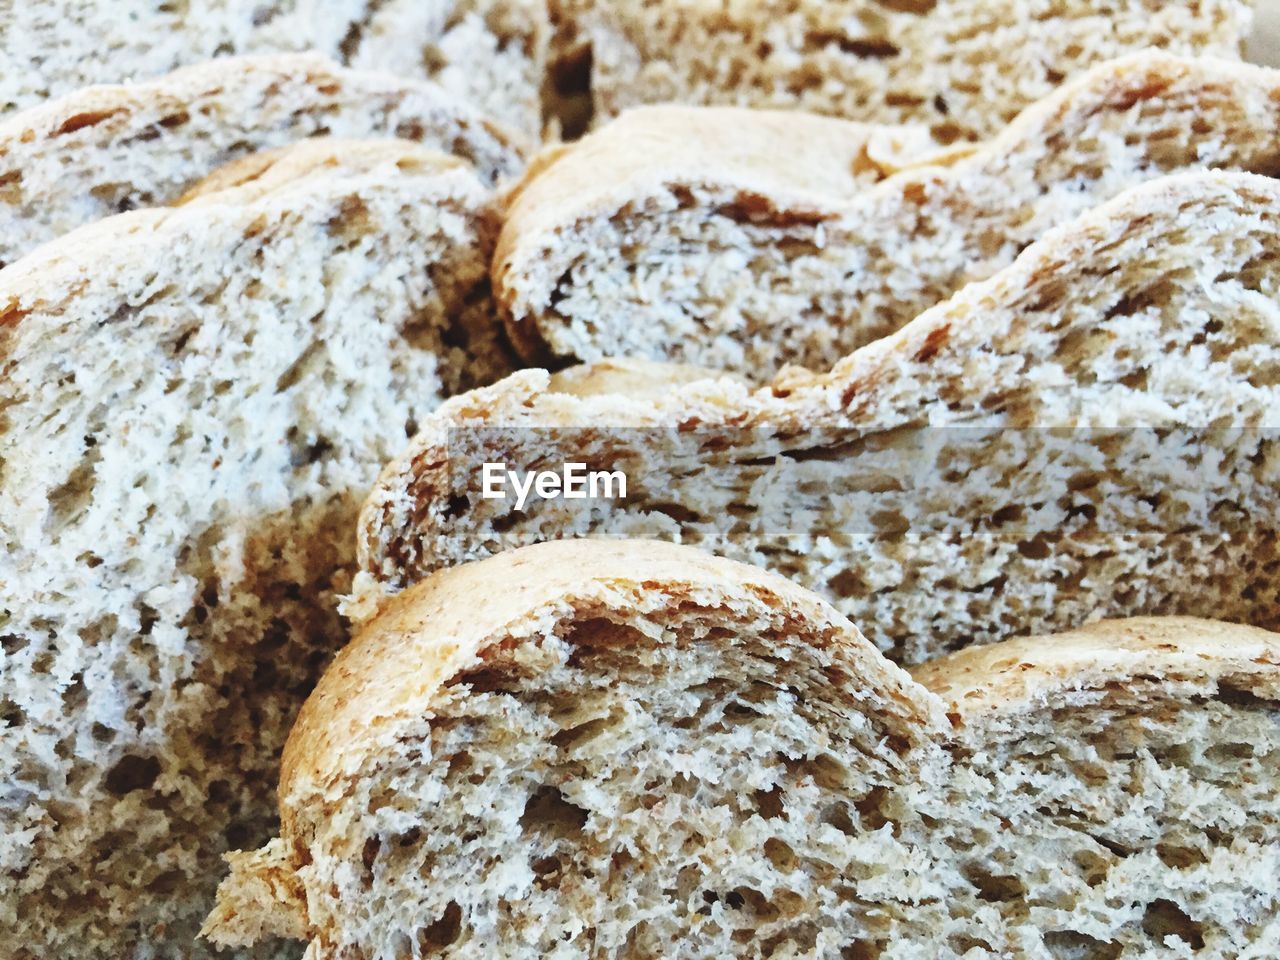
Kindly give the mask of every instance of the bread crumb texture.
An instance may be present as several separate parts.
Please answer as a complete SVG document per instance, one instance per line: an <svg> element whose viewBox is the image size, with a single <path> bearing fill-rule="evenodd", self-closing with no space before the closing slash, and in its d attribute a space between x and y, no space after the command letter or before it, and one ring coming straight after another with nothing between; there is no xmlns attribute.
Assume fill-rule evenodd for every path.
<svg viewBox="0 0 1280 960"><path fill-rule="evenodd" d="M347 69L312 53L218 59L139 83L82 89L5 118L0 124L0 265L9 263L38 246L84 224L121 212L170 203L216 167L247 154L318 136L342 138L391 137L410 140L470 162L487 183L516 173L523 164L524 138L491 122L466 102L426 81Z"/></svg>
<svg viewBox="0 0 1280 960"><path fill-rule="evenodd" d="M314 51L356 68L428 79L506 125L536 136L545 122L572 135L633 105L671 101L813 111L875 122L924 124L945 141L989 136L1022 108L1093 63L1153 46L1186 55L1238 56L1250 32L1251 0L1069 0L994 0L977 5L960 0L554 0L220 0L205 3L91 4L78 0L13 3L0 29L0 110L22 108L91 84L152 77L181 66L228 55Z"/></svg>
<svg viewBox="0 0 1280 960"><path fill-rule="evenodd" d="M0 272L0 779L0 918L6 958L190 957L202 951L191 942L211 902L221 852L256 843L271 830L279 751L296 709L346 631L333 599L349 587L353 554L350 534L359 503L382 462L400 448L432 406L488 362L486 333L472 321L487 316L485 267L496 229L489 190L462 161L403 141L313 141L279 152L221 193L198 190L184 207L127 213L83 228Z"/></svg>
<svg viewBox="0 0 1280 960"><path fill-rule="evenodd" d="M781 578L684 547L650 542L546 543L438 574L398 597L337 659L305 706L285 750L281 835L224 884L208 933L225 942L252 942L260 929L305 930L311 958L540 957L1050 958L1265 957L1280 937L1276 776L1280 771L1280 637L1260 630L1186 618L1109 621L1072 634L998 644L931 664L914 681L888 662L825 602ZM298 884L282 897L281 870Z"/></svg>
<svg viewBox="0 0 1280 960"><path fill-rule="evenodd" d="M1254 3L1237 0L1119 0L989 0L978 5L964 0L858 0L836 3L814 0L550 0L557 27L551 66L568 102L589 118L605 120L634 105L666 101L806 110L874 122L925 124L942 140L984 139L1032 102L1092 64L1151 47L1179 54L1239 57L1250 31ZM588 82L587 104L578 88Z"/></svg>
<svg viewBox="0 0 1280 960"><path fill-rule="evenodd" d="M1280 187L1270 178L1240 173L1197 173L1154 180L1048 233L1005 270L970 286L890 336L854 352L822 375L792 368L758 391L731 379L665 377L660 366L641 369L655 384L641 400L619 392L560 391L534 370L446 403L381 478L362 511L360 573L349 610L358 618L431 571L521 544L564 537L625 536L678 540L774 569L826 597L896 659L914 663L970 643L1058 630L1093 619L1149 613L1202 615L1266 626L1279 625L1274 436L1280 332ZM534 501L517 513L512 501L480 497L480 464L496 460L528 471L580 460L596 470L623 470L631 482L626 501Z"/></svg>
<svg viewBox="0 0 1280 960"><path fill-rule="evenodd" d="M314 51L354 67L433 80L449 92L518 130L537 134L541 121L540 92L545 65L548 26L545 0L326 0L322 3L293 0L217 0L205 3L131 3L126 10L112 3L85 3L80 0L43 0L37 3L9 3L0 31L0 109L20 108L93 84L150 78L175 68L226 55Z"/></svg>
<svg viewBox="0 0 1280 960"><path fill-rule="evenodd" d="M695 364L766 379L787 362L824 370L855 348L893 332L966 284L992 276L1048 230L1133 187L1164 175L1207 169L1241 170L1270 176L1280 170L1280 71L1219 60L1191 59L1150 51L1098 66L1029 107L989 141L975 148L932 155L923 139L894 144L892 130L798 115L702 108L653 107L627 113L562 152L552 163L531 167L504 224L494 267L494 288L516 344L530 361L590 361L618 355Z"/></svg>

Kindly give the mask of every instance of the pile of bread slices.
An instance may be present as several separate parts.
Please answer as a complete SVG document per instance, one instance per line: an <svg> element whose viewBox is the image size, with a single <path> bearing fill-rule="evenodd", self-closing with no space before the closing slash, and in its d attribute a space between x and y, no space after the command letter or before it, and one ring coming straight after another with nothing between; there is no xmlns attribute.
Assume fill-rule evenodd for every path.
<svg viewBox="0 0 1280 960"><path fill-rule="evenodd" d="M11 3L0 18L0 890L0 959L306 957L310 960L505 957L1131 960L1280 957L1280 239L1280 71L1253 63L1280 11L1244 0L224 0L208 3ZM579 463L629 479L625 498L484 497L485 463L538 471Z"/></svg>

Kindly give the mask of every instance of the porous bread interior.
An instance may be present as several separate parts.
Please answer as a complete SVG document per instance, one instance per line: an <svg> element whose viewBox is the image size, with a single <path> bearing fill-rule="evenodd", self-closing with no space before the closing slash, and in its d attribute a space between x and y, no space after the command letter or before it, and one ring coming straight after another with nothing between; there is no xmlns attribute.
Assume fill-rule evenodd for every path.
<svg viewBox="0 0 1280 960"><path fill-rule="evenodd" d="M473 956L538 957L549 955L656 956L787 955L820 945L884 946L915 909L873 891L918 891L919 855L886 830L886 791L892 783L931 777L941 753L882 690L850 681L851 662L831 636L764 609L683 609L674 603L659 616L585 610L518 644L507 640L433 699L430 716L395 725L380 738L380 749L340 783L293 791L283 800L293 817L286 842L307 853L300 874L319 957Z"/></svg>
<svg viewBox="0 0 1280 960"><path fill-rule="evenodd" d="M517 345L532 341L549 357L592 361L611 356L638 357L707 366L765 379L787 362L825 370L851 350L894 331L969 282L990 277L1046 232L1131 187L1176 171L1222 168L1270 175L1280 171L1280 71L1220 61L1184 59L1149 51L1096 69L1032 107L991 141L947 166L917 165L861 191L824 192L817 178L802 199L783 187L790 180L806 182L816 147L798 128L791 139L771 135L774 147L743 174L672 161L660 148L662 129L643 129L628 115L598 130L525 184L506 221L494 265L495 292ZM721 135L726 155L752 139L753 120L747 116ZM677 117L669 136L681 135ZM589 203L599 193L612 202Z"/></svg>
<svg viewBox="0 0 1280 960"><path fill-rule="evenodd" d="M586 81L596 122L641 103L678 102L798 109L874 122L916 122L931 126L941 138L976 139L990 135L1021 109L1092 64L1151 46L1179 54L1238 57L1251 26L1253 3L1230 0L1152 4L1140 1L1071 0L1046 6L1008 0L972 4L963 0L864 0L834 4L816 0L633 0L627 2L551 0L557 28L551 70L569 100Z"/></svg>
<svg viewBox="0 0 1280 960"><path fill-rule="evenodd" d="M549 23L546 0L434 0L365 0L366 18L358 35L358 46L352 51L346 38L340 49L347 63L358 68L411 76L424 74L451 93L479 107L491 117L529 135L538 136L542 127L542 91L546 66Z"/></svg>
<svg viewBox="0 0 1280 960"><path fill-rule="evenodd" d="M914 663L966 644L1060 629L1103 616L1186 613L1280 626L1273 436L1280 343L1280 191L1272 180L1243 174L1198 174L1168 179L1140 188L1048 235L1008 269L929 311L897 334L855 352L823 376L794 371L755 393L727 380L687 384L641 402L619 395L577 397L550 392L544 374L521 372L496 387L450 400L380 479L361 513L361 566L349 613L366 618L385 597L437 570L527 542L592 535L671 539L776 570L829 599L895 659ZM518 513L513 498L480 498L480 465L494 460L522 470L560 470L566 461L627 473L627 500L532 500Z"/></svg>
<svg viewBox="0 0 1280 960"><path fill-rule="evenodd" d="M531 305L555 312L557 302L571 295L572 272L579 239L597 233L594 227L618 217L642 216L647 196L656 193L658 206L695 203L713 193L723 199L723 217L815 224L830 217L832 208L898 170L927 158L941 164L968 149L941 150L922 127L857 123L804 113L666 104L631 110L598 133L576 143L547 150L526 172L511 194L493 270L498 299L505 305L510 335L528 361L542 361L549 345L554 352L577 355L556 333L554 320L541 321ZM647 344L665 328L633 307L626 317L645 328L625 335L628 339ZM587 322L596 329L583 349L593 357L594 337L612 338L619 326L602 317ZM668 249L681 270L694 268L695 239L691 246ZM636 235L634 245L617 254L627 260L645 255L645 239ZM635 297L649 301L643 270L622 283L636 282ZM780 151L801 153L804 162L780 162ZM582 303L566 305L569 316ZM627 243L625 235L607 237Z"/></svg>
<svg viewBox="0 0 1280 960"><path fill-rule="evenodd" d="M0 611L0 778L3 782L0 913L9 957L193 957L208 949L192 940L211 901L222 852L265 837L274 822L273 795L279 751L297 707L347 630L332 601L350 583L350 529L367 485L447 388L465 380L456 324L475 307L495 229L487 188L459 162L408 144L386 142L384 157L310 141L290 175L256 182L178 210L133 212L83 229L0 272L0 356Z"/></svg>
<svg viewBox="0 0 1280 960"><path fill-rule="evenodd" d="M424 81L345 69L316 55L300 54L216 60L143 83L80 90L5 119L0 128L0 265L9 263L38 246L86 223L129 210L169 203L216 167L239 156L311 137L399 137L457 156L473 164L486 183L516 172L522 162L522 139L494 125L465 103Z"/></svg>
<svg viewBox="0 0 1280 960"><path fill-rule="evenodd" d="M1280 938L1280 894L1275 885L1280 856L1274 830L1280 810L1280 709L1239 681L1168 680L1139 677L1092 689L1056 694L1026 713L982 718L953 745L951 772L922 805L928 855L953 867L952 922L946 940L951 953L1089 960L1166 956L1263 956Z"/></svg>
<svg viewBox="0 0 1280 960"><path fill-rule="evenodd" d="M195 5L159 4L130 10L126 17L115 6L62 1L8 4L0 35L0 110L20 109L92 84L149 78L184 65L232 54L314 51L359 68L430 79L499 121L534 135L541 127L540 93L546 50L545 0L328 0L321 4L289 0L223 0Z"/></svg>
<svg viewBox="0 0 1280 960"><path fill-rule="evenodd" d="M1169 955L1258 956L1280 933L1280 892L1275 887L1280 725L1274 658L1199 675L1115 676L1111 682L1051 691L1018 709L970 715L955 730L930 716L924 687L888 698L871 670L857 666L837 630L727 602L722 605L679 603L635 613L577 605L569 616L535 617L531 633L491 638L489 650L433 694L426 713L368 717L373 743L337 780L307 781L284 793L284 849L291 851L315 958L592 955L618 957L770 956L931 960L1001 956L1102 960ZM1018 652L1036 664L1053 661L1055 637ZM1188 637L1221 629L1219 623L1177 623Z"/></svg>

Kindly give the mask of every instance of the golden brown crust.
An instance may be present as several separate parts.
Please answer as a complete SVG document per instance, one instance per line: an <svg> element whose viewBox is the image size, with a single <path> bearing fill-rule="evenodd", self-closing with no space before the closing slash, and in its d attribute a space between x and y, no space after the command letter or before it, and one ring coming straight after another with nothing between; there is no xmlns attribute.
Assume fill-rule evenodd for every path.
<svg viewBox="0 0 1280 960"><path fill-rule="evenodd" d="M874 649L853 626L817 596L768 571L661 541L565 540L539 544L440 572L390 600L362 633L340 652L301 710L284 751L280 793L286 799L299 781L326 783L359 761L373 744L380 727L400 717L420 717L429 711L432 697L444 683L497 644L534 636L578 610L652 611L672 602L714 606L763 603L797 621L830 628L865 670L898 695L922 721L940 722L936 703Z"/></svg>
<svg viewBox="0 0 1280 960"><path fill-rule="evenodd" d="M1025 712L1058 694L1127 681L1140 676L1164 681L1255 677L1258 687L1280 696L1280 634L1242 625L1187 617L1145 617L1092 623L1075 631L970 648L915 667L910 671L915 679L944 699L949 709L963 724L986 716Z"/></svg>
<svg viewBox="0 0 1280 960"><path fill-rule="evenodd" d="M770 198L780 194L820 215L831 199L846 196L924 156L957 156L953 151L942 152L923 128L866 124L798 112L666 105L635 108L619 117L603 129L571 145L551 147L534 159L513 193L508 222L494 260L501 263L510 248L524 236L566 224L593 213L611 211L649 190L675 184L726 183ZM805 144L804 154L779 163L779 144Z"/></svg>

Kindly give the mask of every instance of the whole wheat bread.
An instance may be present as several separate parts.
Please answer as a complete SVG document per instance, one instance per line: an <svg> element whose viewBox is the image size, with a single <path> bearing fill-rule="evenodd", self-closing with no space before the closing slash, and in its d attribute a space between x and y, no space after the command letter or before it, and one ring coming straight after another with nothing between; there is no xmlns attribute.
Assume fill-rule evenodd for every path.
<svg viewBox="0 0 1280 960"><path fill-rule="evenodd" d="M255 854L237 854L206 932L224 942L251 942L269 930L309 939L314 960L446 957L878 957L908 960L995 957L1263 956L1280 935L1276 771L1280 760L1280 636L1212 621L1143 619L1099 624L1075 634L1006 643L928 665L914 681L880 656L855 627L813 594L757 569L665 543L550 542L437 574L400 596L339 655L301 712L284 753L280 836Z"/></svg>
<svg viewBox="0 0 1280 960"><path fill-rule="evenodd" d="M0 265L10 263L37 246L88 222L133 209L170 203L219 165L257 150L282 146L308 137L394 137L410 140L469 161L487 183L515 174L523 167L524 142L435 85L385 74L348 70L311 53L219 59L138 84L90 87L0 120Z"/></svg>
<svg viewBox="0 0 1280 960"><path fill-rule="evenodd" d="M551 0L556 26L552 74L565 101L589 100L576 124L610 118L629 106L667 101L807 110L869 122L926 124L945 140L989 137L1023 108L1093 64L1152 46L1183 55L1238 56L1251 28L1253 0L1178 0L1157 4L1135 0L1070 0L1049 5L1007 0L841 0Z"/></svg>
<svg viewBox="0 0 1280 960"><path fill-rule="evenodd" d="M349 588L357 507L381 464L399 449L442 395L472 379L471 325L485 310L486 267L497 225L489 189L463 161L401 141L308 141L283 151L234 190L194 195L183 207L130 212L81 228L0 271L0 781L0 918L6 958L193 957L205 951L191 942L212 899L219 854L267 835L279 752L297 706L346 632L332 599Z"/></svg>
<svg viewBox="0 0 1280 960"><path fill-rule="evenodd" d="M766 378L787 361L823 370L853 349L894 330L973 280L989 277L1050 228L1135 185L1168 173L1213 167L1280 174L1280 71L1208 59L1193 60L1151 52L1099 66L1028 109L988 144L919 164L864 190L829 172L849 157L829 145L839 138L856 145L860 126L841 131L840 122L745 112L719 121L719 111L650 109L623 116L528 175L505 223L494 265L494 287L515 341L527 359L541 361L624 356L687 362ZM881 147L878 152L900 166L910 155ZM893 172L869 154L860 169ZM701 130L698 152L685 146Z"/></svg>
<svg viewBox="0 0 1280 960"><path fill-rule="evenodd" d="M1185 613L1280 626L1280 558L1276 552L1275 438L1280 397L1280 183L1242 172L1171 176L1139 187L1049 233L993 278L969 286L898 331L851 354L824 375L789 369L759 391L727 379L691 382L687 369L664 391L653 365L639 372L659 380L641 399L610 391L618 377L582 378L564 392L542 371L523 371L490 388L454 398L425 421L420 435L384 472L361 513L359 574L350 613L366 618L385 598L435 570L533 541L595 535L674 538L776 569L828 598L892 656L912 663L970 643L1061 629L1101 616ZM566 462L626 474L626 498L572 499L483 495L483 463L560 473Z"/></svg>
<svg viewBox="0 0 1280 960"><path fill-rule="evenodd" d="M671 315L719 310L716 297L748 296L768 282L754 258L760 237L727 235L721 221L761 224L755 231L785 247L821 226L851 198L923 156L941 156L935 143L921 127L862 124L797 112L664 105L638 108L575 144L554 147L539 157L513 191L494 263L494 284L513 340L527 360L614 355L668 359L686 355L695 363L724 354L714 321L673 322ZM782 343L786 330L770 331ZM791 155L798 163L779 162Z"/></svg>
<svg viewBox="0 0 1280 960"><path fill-rule="evenodd" d="M147 78L215 57L239 54L314 51L356 67L434 80L452 94L518 130L536 135L541 125L541 94L548 30L545 0L213 0L205 3L94 3L81 0L6 3L0 23L0 110L24 108L88 85Z"/></svg>

